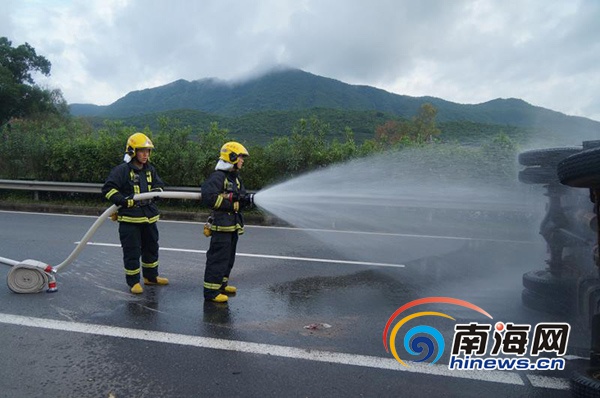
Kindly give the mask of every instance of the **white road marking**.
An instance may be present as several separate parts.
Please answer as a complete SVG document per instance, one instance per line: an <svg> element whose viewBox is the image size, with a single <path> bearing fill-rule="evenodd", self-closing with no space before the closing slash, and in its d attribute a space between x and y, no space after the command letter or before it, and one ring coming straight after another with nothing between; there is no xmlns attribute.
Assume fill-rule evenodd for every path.
<svg viewBox="0 0 600 398"><path fill-rule="evenodd" d="M545 388L564 390L569 390L570 388L569 380L567 379L552 377L536 375L526 375L530 382L534 387Z"/></svg>
<svg viewBox="0 0 600 398"><path fill-rule="evenodd" d="M273 226L247 225L244 228L265 228L274 229L319 232L334 233L349 234L370 235L383 236L400 237L417 238L436 239L445 240L460 240L473 241L494 242L514 243L525 244L534 244L539 242L532 241L486 238L477 238L453 236L437 235L410 234L386 232L376 232L360 231L340 230L307 228Z"/></svg>
<svg viewBox="0 0 600 398"><path fill-rule="evenodd" d="M236 253L236 256L246 257L263 258L298 261L315 262L338 264L345 264L388 267L403 268L406 266L401 264L366 262L343 260L326 259L303 257L296 257L262 254L240 253ZM205 254L208 251L204 250L176 248L160 247L160 251L169 251ZM87 245L96 246L115 247L119 248L122 247L118 244L95 242L88 242ZM75 244L79 244L79 242L75 242Z"/></svg>
<svg viewBox="0 0 600 398"><path fill-rule="evenodd" d="M488 382L494 382L522 386L526 384L518 373L506 371L462 371L448 369L447 365L439 364L425 364L409 362L409 367L404 367L394 359L390 358L315 350L284 346L179 334L76 322L72 322L16 315L0 313L0 323L19 326L30 327L103 336L180 345L194 347L238 352L328 363L416 373ZM564 390L568 388L568 382L563 379L535 375L528 375L534 387Z"/></svg>

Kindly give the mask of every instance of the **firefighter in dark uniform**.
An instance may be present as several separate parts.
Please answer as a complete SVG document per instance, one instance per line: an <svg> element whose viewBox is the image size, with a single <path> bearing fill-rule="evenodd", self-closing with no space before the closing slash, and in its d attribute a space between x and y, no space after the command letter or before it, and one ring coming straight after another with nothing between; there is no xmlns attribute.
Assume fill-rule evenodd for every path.
<svg viewBox="0 0 600 398"><path fill-rule="evenodd" d="M228 294L235 294L238 289L228 283L230 274L235 261L236 249L239 235L244 233L244 223L241 209L253 205L253 194L247 194L238 172L242 169L245 158L250 155L244 146L236 142L228 142L222 146L219 159L215 170L201 186L202 202L212 210L211 216L213 220L210 229L211 242L206 255L206 265L204 279L204 296L206 300L222 303L228 301Z"/></svg>
<svg viewBox="0 0 600 398"><path fill-rule="evenodd" d="M117 214L117 219L119 223L119 235L123 253L123 258L127 284L132 294L141 294L143 289L140 283L140 256L142 261L143 279L145 285L166 285L170 282L166 278L158 276L159 235L157 225L159 218L159 211L153 200L135 201L131 198L136 194L153 191L163 191L164 184L154 168L149 162L149 155L154 146L150 139L144 133L135 133L127 140L124 162L112 169L102 189L103 195L114 204L120 207Z"/></svg>

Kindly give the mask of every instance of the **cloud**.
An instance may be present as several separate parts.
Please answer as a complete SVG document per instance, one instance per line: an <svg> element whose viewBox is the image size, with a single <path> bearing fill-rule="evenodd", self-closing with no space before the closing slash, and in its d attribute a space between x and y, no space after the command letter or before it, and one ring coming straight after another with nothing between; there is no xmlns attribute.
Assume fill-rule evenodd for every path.
<svg viewBox="0 0 600 398"><path fill-rule="evenodd" d="M52 76L46 83L61 88L69 102L111 103L128 92L164 84L180 78L192 80L208 77L236 79L277 64L283 64L354 84L367 84L400 94L416 96L434 96L461 103L478 103L496 98L517 97L536 105L567 113L600 119L597 95L600 79L596 72L600 59L600 4L595 0L577 0L572 2L467 0L425 0L421 1L373 0L368 3L356 0L279 0L206 0L201 2L149 0L2 0L5 11L0 17L0 35L8 36L15 46L26 41L53 63Z"/></svg>

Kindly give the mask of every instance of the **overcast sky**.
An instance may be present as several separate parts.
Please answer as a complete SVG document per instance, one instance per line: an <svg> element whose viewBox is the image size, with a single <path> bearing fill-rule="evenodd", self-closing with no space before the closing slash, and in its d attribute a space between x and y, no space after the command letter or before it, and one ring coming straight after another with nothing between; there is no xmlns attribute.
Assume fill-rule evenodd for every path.
<svg viewBox="0 0 600 398"><path fill-rule="evenodd" d="M109 104L133 90L159 86L181 78L191 80L213 77L227 80L245 78L275 65L286 65L352 84L363 84L410 96L433 96L460 103L479 103L498 98L520 98L532 104L572 115L584 116L600 121L600 0L486 0L472 1L450 0L45 0L0 0L0 36L6 36L16 46L27 42L52 63L52 77L37 80L50 88L60 88L69 103Z"/></svg>

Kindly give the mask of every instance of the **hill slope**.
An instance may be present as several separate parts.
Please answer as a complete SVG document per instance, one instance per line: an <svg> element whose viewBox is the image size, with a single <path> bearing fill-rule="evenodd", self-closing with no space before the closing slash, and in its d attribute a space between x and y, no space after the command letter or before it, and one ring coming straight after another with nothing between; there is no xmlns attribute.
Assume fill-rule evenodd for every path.
<svg viewBox="0 0 600 398"><path fill-rule="evenodd" d="M97 106L86 104L71 104L71 113L78 116L96 116L106 118L123 118L173 110L188 109L226 117L238 117L264 111L295 111L318 108L351 111L377 111L400 117L409 118L415 115L423 103L430 103L438 109L438 122L465 121L477 123L548 129L557 132L600 132L600 123L586 118L571 116L529 104L519 99L497 99L479 104L460 104L433 97L413 97L395 94L368 86L351 85L332 79L315 75L296 69L276 69L258 78L241 82L226 82L214 79L205 79L194 81L179 80L163 86L131 92L108 106Z"/></svg>

